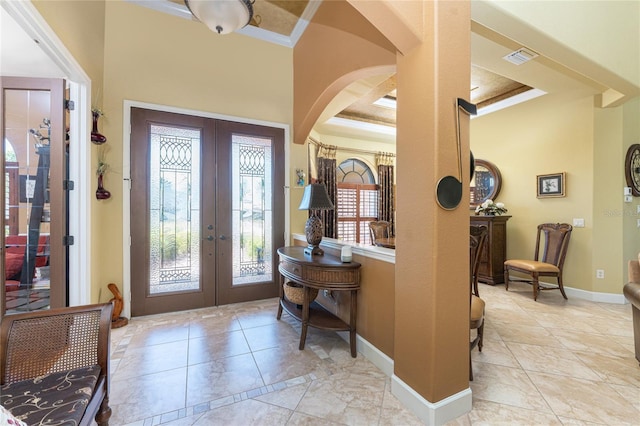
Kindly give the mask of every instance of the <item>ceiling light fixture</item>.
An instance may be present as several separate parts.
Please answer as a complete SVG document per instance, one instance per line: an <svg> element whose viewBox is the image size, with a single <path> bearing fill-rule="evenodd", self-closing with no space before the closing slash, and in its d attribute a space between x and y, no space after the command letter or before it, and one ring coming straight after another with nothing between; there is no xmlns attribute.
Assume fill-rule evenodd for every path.
<svg viewBox="0 0 640 426"><path fill-rule="evenodd" d="M202 22L210 29L220 34L228 34L244 27L249 24L253 16L253 1L249 0L184 0L185 4L195 18Z"/></svg>

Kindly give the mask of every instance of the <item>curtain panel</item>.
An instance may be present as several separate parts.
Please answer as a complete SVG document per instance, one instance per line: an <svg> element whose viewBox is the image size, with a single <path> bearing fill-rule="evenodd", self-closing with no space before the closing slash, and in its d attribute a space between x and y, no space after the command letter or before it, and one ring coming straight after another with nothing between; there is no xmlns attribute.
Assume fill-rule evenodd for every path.
<svg viewBox="0 0 640 426"><path fill-rule="evenodd" d="M378 220L388 221L390 224L390 235L395 237L395 198L394 175L393 157L386 154L380 154L376 157L378 176L379 191L378 202Z"/></svg>

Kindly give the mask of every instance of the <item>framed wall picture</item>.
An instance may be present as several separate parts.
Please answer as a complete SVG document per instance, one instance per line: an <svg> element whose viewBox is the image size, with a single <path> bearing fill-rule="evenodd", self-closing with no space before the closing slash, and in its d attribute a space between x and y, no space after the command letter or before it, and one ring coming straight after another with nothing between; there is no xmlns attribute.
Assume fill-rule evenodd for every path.
<svg viewBox="0 0 640 426"><path fill-rule="evenodd" d="M565 197L565 185L566 183L565 172L560 173L539 175L537 177L537 198L558 197Z"/></svg>

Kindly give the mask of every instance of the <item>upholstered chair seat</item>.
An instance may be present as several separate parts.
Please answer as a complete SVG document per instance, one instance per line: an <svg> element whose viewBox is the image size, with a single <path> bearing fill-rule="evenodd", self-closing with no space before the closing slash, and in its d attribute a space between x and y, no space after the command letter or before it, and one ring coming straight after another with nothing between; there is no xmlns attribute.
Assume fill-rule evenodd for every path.
<svg viewBox="0 0 640 426"><path fill-rule="evenodd" d="M536 243L533 260L523 259L510 259L504 262L504 270L505 288L508 292L510 282L523 282L532 286L534 302L536 300L541 290L550 290L559 289L564 299L567 299L563 284L562 273L565 258L572 230L572 225L565 223L545 223L538 225ZM540 283L540 277L556 278L557 285L546 283ZM523 279L510 276L511 271L530 277Z"/></svg>

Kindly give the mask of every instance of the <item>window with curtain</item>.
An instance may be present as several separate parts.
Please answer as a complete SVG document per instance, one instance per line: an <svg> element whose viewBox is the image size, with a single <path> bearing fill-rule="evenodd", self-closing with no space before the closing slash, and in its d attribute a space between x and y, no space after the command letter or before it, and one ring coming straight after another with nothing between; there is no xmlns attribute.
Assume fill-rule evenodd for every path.
<svg viewBox="0 0 640 426"><path fill-rule="evenodd" d="M369 222L377 220L379 195L373 172L363 161L354 158L343 161L337 168L337 204L336 208L338 223L337 237L346 242L355 242L367 244L371 244L369 229Z"/></svg>

